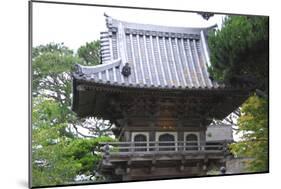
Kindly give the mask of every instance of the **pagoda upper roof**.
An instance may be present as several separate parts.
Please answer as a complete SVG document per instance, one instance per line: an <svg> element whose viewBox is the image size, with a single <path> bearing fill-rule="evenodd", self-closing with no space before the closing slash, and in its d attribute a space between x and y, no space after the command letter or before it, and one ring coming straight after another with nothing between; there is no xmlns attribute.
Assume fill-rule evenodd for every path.
<svg viewBox="0 0 281 189"><path fill-rule="evenodd" d="M163 89L175 88L188 89L210 89L224 87L211 80L207 69L210 64L210 60L207 39L207 32L216 26L201 28L177 27L152 25L126 22L106 16L106 20L107 32L101 32L100 43L101 41L101 56L102 64L95 66L88 66L76 65L76 70L73 76L75 80L104 84L110 86L114 86Z"/></svg>

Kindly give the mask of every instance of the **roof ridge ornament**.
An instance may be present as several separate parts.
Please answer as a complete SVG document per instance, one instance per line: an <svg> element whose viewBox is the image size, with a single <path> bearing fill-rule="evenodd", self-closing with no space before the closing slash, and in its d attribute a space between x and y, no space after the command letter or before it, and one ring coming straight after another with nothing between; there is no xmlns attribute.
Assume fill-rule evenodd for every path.
<svg viewBox="0 0 281 189"><path fill-rule="evenodd" d="M126 63L124 67L123 65L122 71L123 72L121 72L123 76L128 77L131 73L131 66L130 68L129 63Z"/></svg>
<svg viewBox="0 0 281 189"><path fill-rule="evenodd" d="M109 17L109 15L105 12L104 11L104 16L107 17Z"/></svg>
<svg viewBox="0 0 281 189"><path fill-rule="evenodd" d="M106 24L107 28L111 28L112 26L112 17L109 16L109 15L104 12L105 20L106 20Z"/></svg>
<svg viewBox="0 0 281 189"><path fill-rule="evenodd" d="M203 17L203 19L208 20L209 20L210 17L214 16L214 13L208 12L199 12L197 13Z"/></svg>
<svg viewBox="0 0 281 189"><path fill-rule="evenodd" d="M74 73L81 76L83 75L82 69L81 65L80 65L76 63L74 66Z"/></svg>

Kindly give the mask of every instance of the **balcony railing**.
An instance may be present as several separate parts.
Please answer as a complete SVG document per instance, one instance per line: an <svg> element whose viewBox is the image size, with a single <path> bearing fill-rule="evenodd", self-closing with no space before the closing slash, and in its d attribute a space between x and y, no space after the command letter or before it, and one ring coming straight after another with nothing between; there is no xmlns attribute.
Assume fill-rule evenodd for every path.
<svg viewBox="0 0 281 189"><path fill-rule="evenodd" d="M226 151L226 144L206 144L204 145L198 144L198 141L163 141L159 142L153 141L149 141L147 142L115 142L99 143L104 146L103 147L103 151L107 154L118 155L116 154L137 153L147 154L164 153L170 153L170 152L174 153L178 152L183 153L194 153L198 152L221 153L225 151Z"/></svg>

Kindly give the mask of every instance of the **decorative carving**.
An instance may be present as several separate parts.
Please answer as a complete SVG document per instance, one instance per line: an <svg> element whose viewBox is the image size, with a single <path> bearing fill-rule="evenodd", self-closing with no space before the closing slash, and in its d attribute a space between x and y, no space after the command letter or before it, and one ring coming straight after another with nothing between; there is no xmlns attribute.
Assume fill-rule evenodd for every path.
<svg viewBox="0 0 281 189"><path fill-rule="evenodd" d="M199 12L201 13L197 13L200 14L205 20L209 20L210 17L214 16L214 13L206 12Z"/></svg>
<svg viewBox="0 0 281 189"><path fill-rule="evenodd" d="M123 68L122 67L122 72L121 73L126 77L128 77L131 73L131 68L127 62Z"/></svg>
<svg viewBox="0 0 281 189"><path fill-rule="evenodd" d="M80 76L84 75L83 74L81 66L79 64L75 64L74 66L75 74L79 75Z"/></svg>

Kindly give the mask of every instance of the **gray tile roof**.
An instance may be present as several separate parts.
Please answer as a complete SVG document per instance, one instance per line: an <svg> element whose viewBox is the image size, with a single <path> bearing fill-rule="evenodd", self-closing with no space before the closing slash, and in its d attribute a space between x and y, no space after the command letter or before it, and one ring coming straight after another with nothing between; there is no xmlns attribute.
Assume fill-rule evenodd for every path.
<svg viewBox="0 0 281 189"><path fill-rule="evenodd" d="M102 64L97 66L90 67L78 65L73 77L76 79L91 81L97 83L106 83L111 85L146 88L213 88L223 87L210 80L207 68L210 63L208 48L206 38L207 31L215 26L204 28L195 28L173 27L131 23L117 20L110 17L106 16L106 23L108 31L101 33L101 52ZM127 62L131 69L131 73L128 77L122 74L122 70Z"/></svg>

